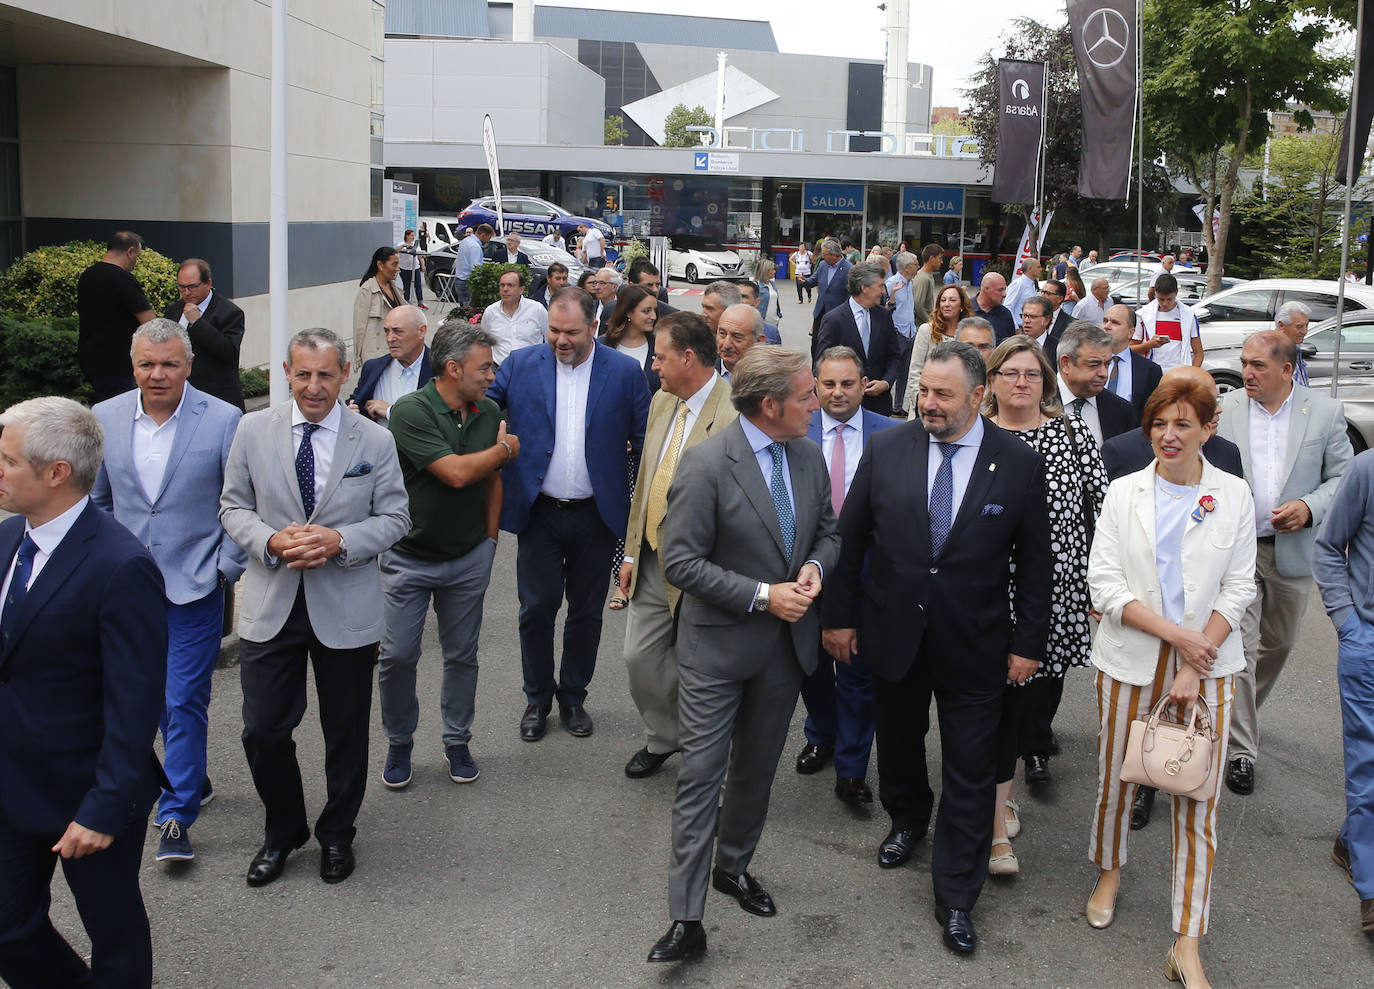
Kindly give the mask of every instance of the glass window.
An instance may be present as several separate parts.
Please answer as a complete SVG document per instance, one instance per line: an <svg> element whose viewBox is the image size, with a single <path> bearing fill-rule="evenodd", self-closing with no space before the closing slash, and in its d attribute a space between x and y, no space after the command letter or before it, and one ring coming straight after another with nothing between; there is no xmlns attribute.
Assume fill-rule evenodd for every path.
<svg viewBox="0 0 1374 989"><path fill-rule="evenodd" d="M772 240L775 245L796 246L801 238L802 228L802 187L800 183L779 183L776 188L774 199L775 228Z"/></svg>
<svg viewBox="0 0 1374 989"><path fill-rule="evenodd" d="M1281 304L1294 301L1304 303L1311 311L1311 322L1317 322L1334 316L1336 312L1337 294L1320 292L1284 290ZM1344 299L1346 312L1366 308L1357 301L1348 296Z"/></svg>
<svg viewBox="0 0 1374 989"><path fill-rule="evenodd" d="M900 239L899 230L900 189L896 186L870 185L867 192L867 224L864 242L861 247L866 250L871 248L876 244L884 244L895 247Z"/></svg>
<svg viewBox="0 0 1374 989"><path fill-rule="evenodd" d="M1263 321L1272 322L1275 310L1274 301L1274 291L1258 289L1237 291L1223 297L1219 296L1206 304L1210 322L1244 321L1248 322Z"/></svg>

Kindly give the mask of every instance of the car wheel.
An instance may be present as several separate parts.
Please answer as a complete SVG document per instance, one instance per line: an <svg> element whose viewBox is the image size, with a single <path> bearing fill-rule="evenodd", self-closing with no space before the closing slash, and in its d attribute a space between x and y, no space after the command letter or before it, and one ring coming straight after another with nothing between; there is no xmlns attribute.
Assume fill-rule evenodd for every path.
<svg viewBox="0 0 1374 989"><path fill-rule="evenodd" d="M1354 454L1358 455L1368 449L1368 445L1358 430L1352 425L1347 423L1347 434L1353 449Z"/></svg>
<svg viewBox="0 0 1374 989"><path fill-rule="evenodd" d="M1237 390L1243 388L1243 383L1241 379L1232 373L1226 372L1213 372L1213 376L1218 388L1218 392L1223 395L1231 391Z"/></svg>
<svg viewBox="0 0 1374 989"><path fill-rule="evenodd" d="M689 263L685 268L684 275L687 281L692 284L697 283L697 270L695 266Z"/></svg>

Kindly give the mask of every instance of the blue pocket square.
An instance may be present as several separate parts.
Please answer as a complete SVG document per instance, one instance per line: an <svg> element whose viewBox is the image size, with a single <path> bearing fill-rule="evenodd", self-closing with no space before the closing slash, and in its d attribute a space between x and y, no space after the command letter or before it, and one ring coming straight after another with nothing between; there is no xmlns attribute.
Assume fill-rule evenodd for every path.
<svg viewBox="0 0 1374 989"><path fill-rule="evenodd" d="M345 473L344 478L360 477L371 473L373 466L368 462L364 461L357 464L352 467Z"/></svg>
<svg viewBox="0 0 1374 989"><path fill-rule="evenodd" d="M990 503L982 507L981 516L994 516L1002 514L1004 510L1003 505Z"/></svg>

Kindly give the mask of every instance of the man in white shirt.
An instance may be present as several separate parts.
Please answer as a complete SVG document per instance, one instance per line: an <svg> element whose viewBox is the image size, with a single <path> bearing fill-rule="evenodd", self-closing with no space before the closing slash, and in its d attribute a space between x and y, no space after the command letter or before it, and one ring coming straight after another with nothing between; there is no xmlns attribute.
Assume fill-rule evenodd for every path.
<svg viewBox="0 0 1374 989"><path fill-rule="evenodd" d="M424 313L414 306L399 306L388 313L384 321L384 330L388 353L365 362L356 387L346 405L385 426L389 417L390 406L399 398L424 386L432 376L428 348L425 343L428 326Z"/></svg>
<svg viewBox="0 0 1374 989"><path fill-rule="evenodd" d="M1089 295L1085 298L1080 300L1076 303L1073 314L1073 318L1091 322L1097 325L1102 325L1106 310L1109 306L1109 283L1107 279L1099 277L1091 282Z"/></svg>
<svg viewBox="0 0 1374 989"><path fill-rule="evenodd" d="M493 351L493 360L497 367L515 350L545 342L548 328L548 313L544 306L523 294L527 276L519 270L509 270L502 273L498 281L499 299L484 310L481 320L482 328L492 334L498 342Z"/></svg>
<svg viewBox="0 0 1374 989"><path fill-rule="evenodd" d="M566 240L559 230L554 230L542 239L542 243L555 248L561 251L567 252L567 245Z"/></svg>
<svg viewBox="0 0 1374 989"><path fill-rule="evenodd" d="M1217 435L1233 441L1240 448L1245 477L1254 493L1257 546L1255 581L1257 594L1240 623L1247 669L1236 675L1226 785L1240 796L1253 792L1258 751L1258 710L1273 689L1295 641L1311 590L1315 538L1352 454L1341 403L1292 382L1297 346L1282 332L1268 330L1251 335L1241 351L1244 388L1224 395Z"/></svg>
<svg viewBox="0 0 1374 989"><path fill-rule="evenodd" d="M1153 288L1154 300L1138 311L1138 325L1133 337L1132 350L1151 359L1164 370L1186 364L1201 366L1203 357L1199 323L1191 308L1177 303L1178 284L1174 276L1165 272L1160 274Z"/></svg>
<svg viewBox="0 0 1374 989"><path fill-rule="evenodd" d="M579 258L587 269L595 270L602 268L606 264L605 251L605 237L597 227L590 227L586 224L578 224L578 232L581 238L579 246Z"/></svg>
<svg viewBox="0 0 1374 989"><path fill-rule="evenodd" d="M1029 258L1022 263L1020 272L1008 287L1005 299L1003 303L1011 313L1019 332L1021 325L1021 314L1024 301L1039 294L1038 282L1041 272L1041 264L1038 258Z"/></svg>
<svg viewBox="0 0 1374 989"><path fill-rule="evenodd" d="M529 256L520 250L521 238L517 232L510 232L505 239L505 249L495 251L492 259L495 263L504 264L521 264L529 266L530 262Z"/></svg>

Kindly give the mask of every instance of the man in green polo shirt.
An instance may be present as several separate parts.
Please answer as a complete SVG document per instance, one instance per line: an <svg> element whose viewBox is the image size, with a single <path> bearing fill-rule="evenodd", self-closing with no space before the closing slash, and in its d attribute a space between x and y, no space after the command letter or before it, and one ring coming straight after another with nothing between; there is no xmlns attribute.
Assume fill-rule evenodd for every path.
<svg viewBox="0 0 1374 989"><path fill-rule="evenodd" d="M430 349L434 377L424 387L395 401L389 419L409 497L412 529L380 559L386 628L380 648L379 683L383 727L390 743L382 780L388 788L403 789L412 778L411 753L420 711L415 688L422 633L432 597L444 660L441 697L442 735L450 779L461 784L476 780L480 772L469 751L478 671L477 654L484 599L496 546L502 498L501 467L519 454L519 439L506 431L498 406L484 395L494 378L492 351L497 339L476 325L450 321L439 328Z"/></svg>

